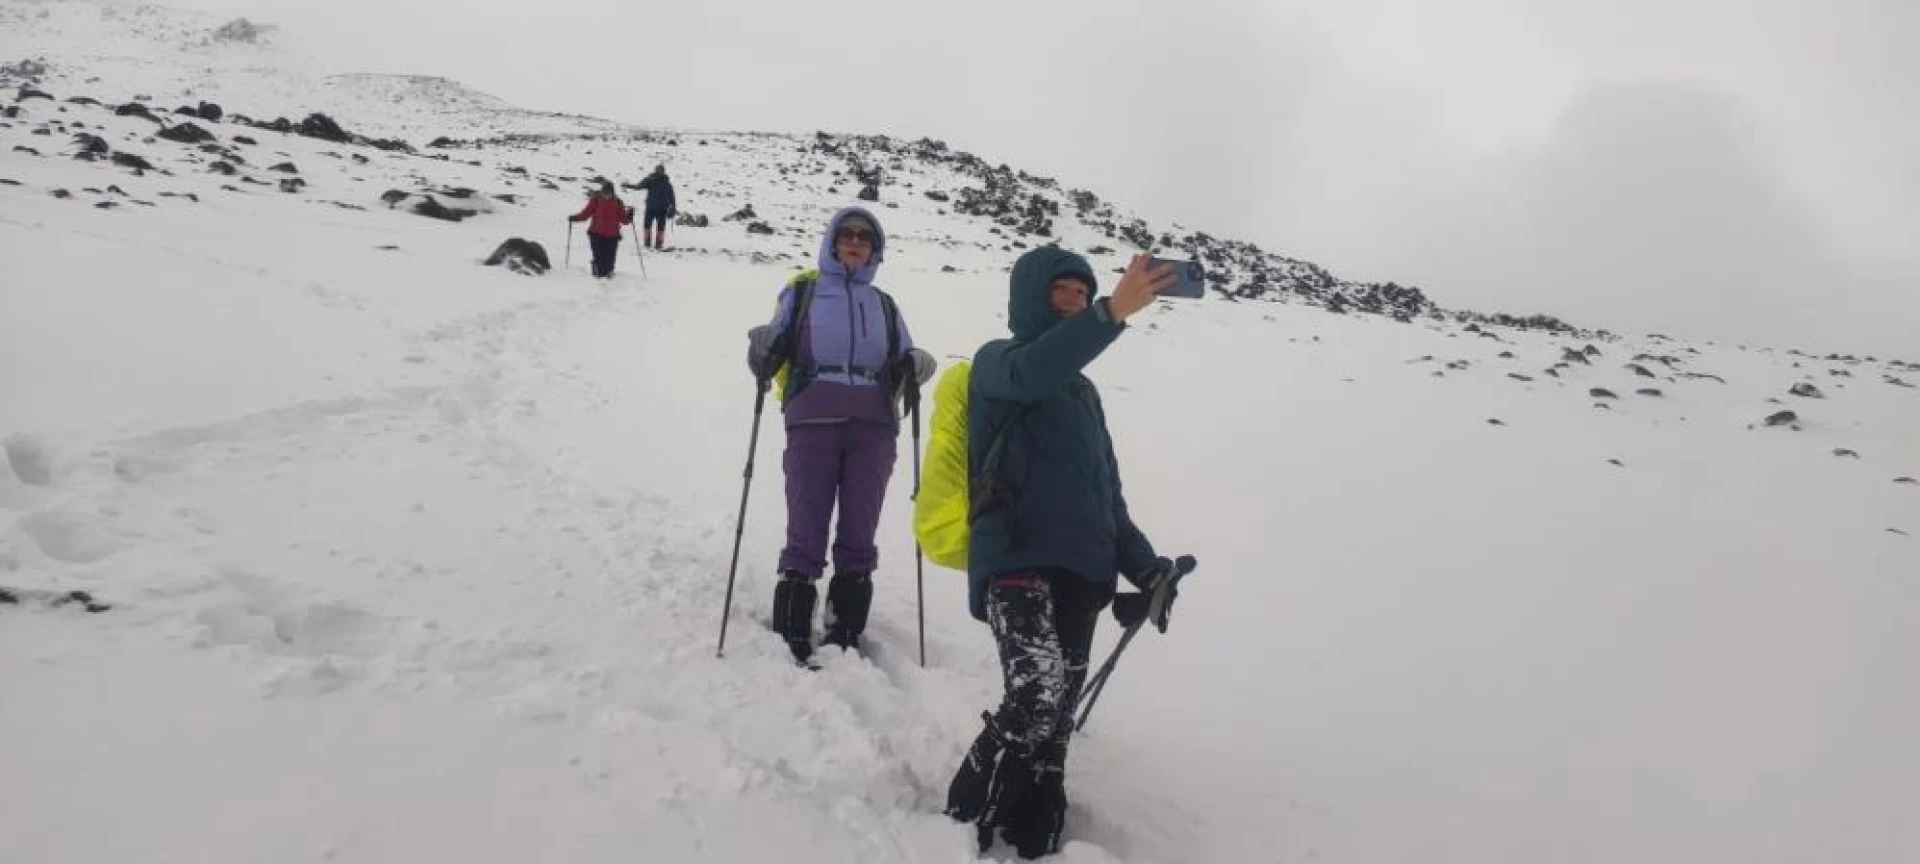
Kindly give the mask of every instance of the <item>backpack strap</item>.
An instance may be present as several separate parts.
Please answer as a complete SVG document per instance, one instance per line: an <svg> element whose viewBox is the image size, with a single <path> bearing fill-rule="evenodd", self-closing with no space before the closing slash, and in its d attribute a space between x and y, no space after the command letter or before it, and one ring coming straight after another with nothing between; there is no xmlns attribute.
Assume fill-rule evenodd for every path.
<svg viewBox="0 0 1920 864"><path fill-rule="evenodd" d="M817 277L803 272L789 282L789 286L794 292L790 304L790 313L784 333L784 344L776 367L783 364L788 368L782 398L787 398L810 381L816 371L810 366L803 370L800 365L802 330L808 327L810 306Z"/></svg>
<svg viewBox="0 0 1920 864"><path fill-rule="evenodd" d="M1016 514L1018 489L1002 473L1000 469L1008 433L1024 416L1033 403L1020 403L995 433L979 471L969 479L969 524L992 510L999 509L1005 519L1010 541L1016 549L1021 545Z"/></svg>

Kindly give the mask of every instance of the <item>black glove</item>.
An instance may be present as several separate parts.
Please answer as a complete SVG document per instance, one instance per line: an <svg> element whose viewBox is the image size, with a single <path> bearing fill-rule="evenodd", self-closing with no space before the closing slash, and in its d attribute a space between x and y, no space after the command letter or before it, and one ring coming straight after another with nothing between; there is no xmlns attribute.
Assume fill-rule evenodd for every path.
<svg viewBox="0 0 1920 864"><path fill-rule="evenodd" d="M1186 573L1169 558L1161 557L1143 580L1146 586L1141 591L1116 594L1112 607L1114 618L1124 627L1132 627L1151 617L1152 622L1161 633L1165 633L1169 623L1171 610L1178 593L1178 581ZM1153 607L1153 598L1156 592L1163 598L1156 611Z"/></svg>
<svg viewBox="0 0 1920 864"><path fill-rule="evenodd" d="M1149 595L1144 592L1122 592L1115 595L1112 605L1112 614L1121 627L1128 628L1145 619L1149 603Z"/></svg>

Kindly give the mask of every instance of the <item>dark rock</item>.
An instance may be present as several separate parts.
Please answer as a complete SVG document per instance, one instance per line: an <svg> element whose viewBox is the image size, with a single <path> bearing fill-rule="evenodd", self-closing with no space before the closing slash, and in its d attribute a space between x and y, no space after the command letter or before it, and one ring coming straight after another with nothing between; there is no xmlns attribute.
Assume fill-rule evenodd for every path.
<svg viewBox="0 0 1920 864"><path fill-rule="evenodd" d="M1582 353L1589 357L1597 357L1601 356L1601 350L1591 344L1586 344L1582 350Z"/></svg>
<svg viewBox="0 0 1920 864"><path fill-rule="evenodd" d="M7 105L0 109L0 116L10 119L14 119L20 117L20 110L18 106L14 105Z"/></svg>
<svg viewBox="0 0 1920 864"><path fill-rule="evenodd" d="M756 221L749 224L746 229L749 234L766 235L771 235L775 233L775 229L763 222Z"/></svg>
<svg viewBox="0 0 1920 864"><path fill-rule="evenodd" d="M24 59L15 63L7 64L0 64L0 75L8 75L23 78L36 78L46 75L50 71L48 65L43 62L31 59Z"/></svg>
<svg viewBox="0 0 1920 864"><path fill-rule="evenodd" d="M414 205L412 210L415 214L442 220L457 222L476 214L475 210L449 208L441 204L430 196L423 196L422 200Z"/></svg>
<svg viewBox="0 0 1920 864"><path fill-rule="evenodd" d="M160 197L174 197L183 198L198 203L199 199L196 194L192 193L159 192Z"/></svg>
<svg viewBox="0 0 1920 864"><path fill-rule="evenodd" d="M53 97L49 94L43 91L32 88L24 87L19 90L16 96L15 102L22 102L33 99L41 99L53 101Z"/></svg>
<svg viewBox="0 0 1920 864"><path fill-rule="evenodd" d="M1770 427L1793 424L1797 422L1798 418L1796 413L1790 410L1783 410L1770 415L1763 420L1763 425Z"/></svg>
<svg viewBox="0 0 1920 864"><path fill-rule="evenodd" d="M1803 382L1793 385L1789 390L1789 394L1801 397L1818 399L1825 398L1823 393L1819 389L1808 383Z"/></svg>
<svg viewBox="0 0 1920 864"><path fill-rule="evenodd" d="M366 208L360 205L336 201L329 202L339 208L348 210L365 212Z"/></svg>
<svg viewBox="0 0 1920 864"><path fill-rule="evenodd" d="M158 137L172 141L189 144L194 144L216 140L216 136L190 121L163 129L158 133Z"/></svg>
<svg viewBox="0 0 1920 864"><path fill-rule="evenodd" d="M1686 372L1682 372L1679 377L1687 379L1701 379L1712 380L1723 385L1727 383L1722 377L1713 374Z"/></svg>
<svg viewBox="0 0 1920 864"><path fill-rule="evenodd" d="M723 221L745 221L759 218L750 203L739 210L723 218Z"/></svg>
<svg viewBox="0 0 1920 864"><path fill-rule="evenodd" d="M1664 393L1660 390L1655 388L1642 388L1635 391L1638 395L1656 398L1662 398Z"/></svg>
<svg viewBox="0 0 1920 864"><path fill-rule="evenodd" d="M955 273L959 271L957 269L951 265L943 265L941 269L941 273Z"/></svg>
<svg viewBox="0 0 1920 864"><path fill-rule="evenodd" d="M49 194L57 199L68 199L72 198L72 193L65 189L61 188L50 190Z"/></svg>
<svg viewBox="0 0 1920 864"><path fill-rule="evenodd" d="M164 125L162 120L156 116L144 105L138 102L130 102L115 109L116 116L132 116L139 117Z"/></svg>
<svg viewBox="0 0 1920 864"><path fill-rule="evenodd" d="M23 184L19 181L14 180L10 178L0 178L0 185L19 187Z"/></svg>
<svg viewBox="0 0 1920 864"><path fill-rule="evenodd" d="M1523 382L1531 382L1535 380L1532 377L1517 373L1508 373L1508 377Z"/></svg>
<svg viewBox="0 0 1920 864"><path fill-rule="evenodd" d="M399 190L393 190L391 189L380 196L380 200L388 205L390 209L397 203L410 197L410 193Z"/></svg>
<svg viewBox="0 0 1920 864"><path fill-rule="evenodd" d="M1502 359L1513 359L1515 356L1513 352L1509 351L1503 351L1497 356Z"/></svg>
<svg viewBox="0 0 1920 864"><path fill-rule="evenodd" d="M1895 479L1893 482L1900 484L1913 485L1920 485L1920 481L1910 476L1904 476Z"/></svg>
<svg viewBox="0 0 1920 864"><path fill-rule="evenodd" d="M300 123L295 131L301 136L339 143L352 143L353 136L340 127L336 122L326 115L319 113L312 113Z"/></svg>
<svg viewBox="0 0 1920 864"><path fill-rule="evenodd" d="M258 141L248 136L240 135L235 135L232 139L236 144L251 145L257 145Z"/></svg>
<svg viewBox="0 0 1920 864"><path fill-rule="evenodd" d="M20 152L30 154L28 155L41 156L40 152L34 148L22 145L16 145L11 149L15 152Z"/></svg>
<svg viewBox="0 0 1920 864"><path fill-rule="evenodd" d="M65 101L72 104L87 106L101 106L102 104L98 100L88 97L80 96L70 97Z"/></svg>
<svg viewBox="0 0 1920 864"><path fill-rule="evenodd" d="M544 248L538 243L515 237L503 242L483 263L487 266L505 266L511 271L525 275L543 275L551 269L550 261Z"/></svg>
<svg viewBox="0 0 1920 864"><path fill-rule="evenodd" d="M96 203L94 206L98 209L111 209L118 206L118 202L110 201L102 201Z"/></svg>
<svg viewBox="0 0 1920 864"><path fill-rule="evenodd" d="M470 199L477 194L476 190L464 187L444 187L436 191L436 193L452 199L463 200Z"/></svg>
<svg viewBox="0 0 1920 864"><path fill-rule="evenodd" d="M517 204L520 198L513 194L503 193L491 196L494 200L508 204Z"/></svg>
<svg viewBox="0 0 1920 864"><path fill-rule="evenodd" d="M1650 378L1656 378L1655 373L1636 363L1630 363L1623 367L1628 369L1638 376Z"/></svg>
<svg viewBox="0 0 1920 864"><path fill-rule="evenodd" d="M1607 459L1608 463L1617 467L1624 467L1624 465L1617 457L1612 459Z"/></svg>
<svg viewBox="0 0 1920 864"><path fill-rule="evenodd" d="M1917 386L1891 374L1885 374L1883 378L1884 383L1905 388L1914 388Z"/></svg>
<svg viewBox="0 0 1920 864"><path fill-rule="evenodd" d="M298 193L306 184L305 180L297 178L287 178L280 180L278 186L281 191L287 193Z"/></svg>
<svg viewBox="0 0 1920 864"><path fill-rule="evenodd" d="M284 162L271 166L268 170L294 174L300 173L297 168L292 162Z"/></svg>
<svg viewBox="0 0 1920 864"><path fill-rule="evenodd" d="M951 200L950 196L946 192L935 190L928 190L923 193L926 198L933 201L945 203Z"/></svg>
<svg viewBox="0 0 1920 864"><path fill-rule="evenodd" d="M1486 421L1489 425L1498 426L1503 426L1508 425L1496 418L1490 418Z"/></svg>
<svg viewBox="0 0 1920 864"><path fill-rule="evenodd" d="M228 176L236 176L239 172L237 167L230 163L225 161L215 161L209 165L209 171Z"/></svg>
<svg viewBox="0 0 1920 864"><path fill-rule="evenodd" d="M1601 399L1616 399L1619 397L1610 390L1603 388L1591 388L1589 394L1592 398Z"/></svg>
<svg viewBox="0 0 1920 864"><path fill-rule="evenodd" d="M217 104L205 101L201 101L194 112L199 118L208 122L219 123L224 115L224 110Z"/></svg>
<svg viewBox="0 0 1920 864"><path fill-rule="evenodd" d="M1572 348L1563 348L1562 363L1566 364L1577 363L1585 365L1591 365L1591 362L1587 355L1580 351Z"/></svg>
<svg viewBox="0 0 1920 864"><path fill-rule="evenodd" d="M1115 250L1103 245L1095 245L1087 250L1087 255L1106 255L1113 254Z"/></svg>
<svg viewBox="0 0 1920 864"><path fill-rule="evenodd" d="M860 200L867 201L879 201L879 188L875 185L870 184L863 187L856 197Z"/></svg>
<svg viewBox="0 0 1920 864"><path fill-rule="evenodd" d="M675 224L679 226L704 228L710 226L710 219L706 215L683 212L676 216Z"/></svg>
<svg viewBox="0 0 1920 864"><path fill-rule="evenodd" d="M140 170L152 170L153 166L146 160L136 155L122 151L113 153L112 158L113 164Z"/></svg>
<svg viewBox="0 0 1920 864"><path fill-rule="evenodd" d="M1835 457L1859 459L1860 455L1854 450L1843 448L1835 448L1832 452Z"/></svg>
<svg viewBox="0 0 1920 864"><path fill-rule="evenodd" d="M257 43L260 38L268 32L269 28L256 25L243 18L237 18L212 31L212 40L221 42Z"/></svg>

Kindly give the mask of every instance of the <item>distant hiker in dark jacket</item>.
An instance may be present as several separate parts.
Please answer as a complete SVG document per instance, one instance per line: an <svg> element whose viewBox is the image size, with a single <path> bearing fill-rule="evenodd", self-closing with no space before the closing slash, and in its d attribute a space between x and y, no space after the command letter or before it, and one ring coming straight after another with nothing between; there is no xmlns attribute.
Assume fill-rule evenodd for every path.
<svg viewBox="0 0 1920 864"><path fill-rule="evenodd" d="M663 165L656 165L651 174L640 182L635 188L646 191L647 195L644 209L643 232L643 241L655 249L663 249L665 232L668 222L677 215L677 204L673 187Z"/></svg>
<svg viewBox="0 0 1920 864"><path fill-rule="evenodd" d="M887 248L879 221L865 209L847 208L834 215L819 248L817 275L801 274L781 292L773 322L750 330L748 366L764 386L786 365L782 397L787 439L784 461L787 507L786 545L780 555L774 601L774 629L784 636L796 660L804 664L812 654L811 625L817 594L815 583L827 565L829 526L838 503L837 535L831 548L835 573L828 588L825 643L857 649L869 611L878 556L874 539L897 452L898 419L896 399L906 384L923 384L934 370L933 357L915 347L903 316L872 281Z"/></svg>
<svg viewBox="0 0 1920 864"><path fill-rule="evenodd" d="M990 342L977 351L968 387L969 474L978 474L995 437L1008 422L997 474L1013 487L1005 499L987 502L971 524L968 557L970 614L988 623L999 646L1005 691L997 712L990 714L951 782L946 811L955 820L977 823L983 854L996 831L1025 858L1058 850L1067 805L1064 787L1066 751L1098 616L1115 596L1116 572L1144 589L1160 567L1170 567L1130 518L1099 393L1081 371L1124 333L1124 323L1174 282L1170 265L1148 270L1146 256L1136 256L1110 297L1096 300L1097 278L1083 257L1050 245L1029 251L1016 261L1010 279L1009 324L1013 338Z"/></svg>
<svg viewBox="0 0 1920 864"><path fill-rule="evenodd" d="M632 224L633 210L619 199L611 181L604 181L598 190L592 192L583 210L568 219L572 222L590 221L587 232L593 255L592 272L596 278L610 277L614 272L617 249L622 235L621 226Z"/></svg>

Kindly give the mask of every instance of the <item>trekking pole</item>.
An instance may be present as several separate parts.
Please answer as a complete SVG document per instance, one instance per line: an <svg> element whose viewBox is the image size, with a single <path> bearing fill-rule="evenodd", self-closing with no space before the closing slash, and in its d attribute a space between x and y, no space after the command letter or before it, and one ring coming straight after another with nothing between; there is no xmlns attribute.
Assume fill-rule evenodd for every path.
<svg viewBox="0 0 1920 864"><path fill-rule="evenodd" d="M630 232L635 239L635 247L636 257L644 280L647 276L642 247L637 230L630 222L629 225Z"/></svg>
<svg viewBox="0 0 1920 864"><path fill-rule="evenodd" d="M563 265L563 269L570 269L571 239L573 232L573 221L568 221L567 241Z"/></svg>
<svg viewBox="0 0 1920 864"><path fill-rule="evenodd" d="M1175 561L1171 571L1162 570L1152 585L1147 612L1126 628L1112 653L1088 683L1082 694L1081 712L1073 728L1079 732L1084 726L1096 701L1113 671L1121 654L1145 622L1151 619L1157 620L1164 614L1169 594L1177 582L1195 568L1197 562L1192 555L1184 555Z"/></svg>
<svg viewBox="0 0 1920 864"><path fill-rule="evenodd" d="M768 379L756 378L756 394L749 450L744 473L743 487L724 604L716 657L724 657L724 646L744 527L744 516L753 474L758 435L765 397L770 386Z"/></svg>
<svg viewBox="0 0 1920 864"><path fill-rule="evenodd" d="M917 379L909 379L907 398L913 429L913 462L914 482L912 500L917 501L921 483L921 471L920 460L921 438L920 390ZM916 574L916 599L918 616L919 660L922 669L926 666L925 609L924 596L924 554L916 533L915 552Z"/></svg>

